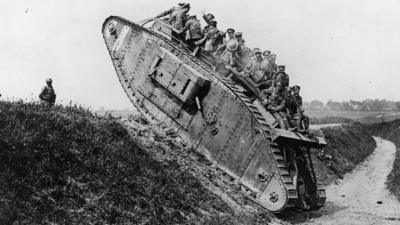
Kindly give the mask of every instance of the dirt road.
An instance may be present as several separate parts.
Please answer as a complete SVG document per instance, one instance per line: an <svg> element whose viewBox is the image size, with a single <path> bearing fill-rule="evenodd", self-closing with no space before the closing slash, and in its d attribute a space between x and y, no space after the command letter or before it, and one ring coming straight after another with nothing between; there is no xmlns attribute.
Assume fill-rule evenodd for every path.
<svg viewBox="0 0 400 225"><path fill-rule="evenodd" d="M343 123L332 123L328 124L311 124L310 127L311 130L318 130L322 128L333 127L339 127L343 125Z"/></svg>
<svg viewBox="0 0 400 225"><path fill-rule="evenodd" d="M306 222L301 224L344 224L349 225L396 224L400 224L400 202L396 200L394 196L386 189L385 181L392 168L394 160L394 156L396 149L395 145L391 142L376 137L377 146L376 150L367 158L365 162L356 167L352 173L345 175L343 180L326 188L328 199L325 207L321 209L319 213L310 216L316 217L311 218Z"/></svg>

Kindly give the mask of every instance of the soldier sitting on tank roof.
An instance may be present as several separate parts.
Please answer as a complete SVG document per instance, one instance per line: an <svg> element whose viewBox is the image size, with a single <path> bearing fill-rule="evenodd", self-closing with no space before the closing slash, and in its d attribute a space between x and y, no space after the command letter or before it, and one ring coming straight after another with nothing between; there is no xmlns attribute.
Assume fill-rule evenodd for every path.
<svg viewBox="0 0 400 225"><path fill-rule="evenodd" d="M272 114L273 114L279 125L280 129L285 129L289 128L289 124L286 117L286 111L287 109L285 108L286 104L284 95L284 89L281 89L282 85L278 83L278 85L271 88L262 92L262 95L265 96L263 100L264 107Z"/></svg>
<svg viewBox="0 0 400 225"><path fill-rule="evenodd" d="M240 61L239 62L240 66L244 68L250 61L253 56L254 58L254 54L253 52L250 48L245 45L245 41L243 37L242 36L242 32L235 32L235 39L239 42L238 55L240 57Z"/></svg>
<svg viewBox="0 0 400 225"><path fill-rule="evenodd" d="M304 114L304 110L302 106L302 98L299 94L300 90L300 86L296 85L292 87L293 93L293 98L296 104L296 110L295 119L297 127L300 132L304 132L307 133L309 129L309 118L308 116Z"/></svg>
<svg viewBox="0 0 400 225"><path fill-rule="evenodd" d="M274 73L273 68L271 63L270 65L269 59L271 56L270 51L267 50L263 52L263 59L261 65L261 67L266 68L266 74L265 72L266 78L266 80L270 82L272 86L273 82L273 75ZM259 89L263 89L265 88L261 88Z"/></svg>
<svg viewBox="0 0 400 225"><path fill-rule="evenodd" d="M226 48L222 54L216 66L215 70L220 74L226 77L228 77L231 73L233 68L234 69L238 71L241 71L241 69L238 62L239 60L239 56L238 58L237 52L239 44L235 39L232 39L227 42L226 47Z"/></svg>
<svg viewBox="0 0 400 225"><path fill-rule="evenodd" d="M285 66L283 65L279 65L278 67L278 71L274 74L275 85L276 83L277 85L278 81L282 84L284 88L289 86L289 76L285 71Z"/></svg>
<svg viewBox="0 0 400 225"><path fill-rule="evenodd" d="M250 77L254 82L260 90L268 88L272 85L272 80L268 80L267 78L267 74L266 73L268 69L268 63L267 65L263 64L263 59L261 54L261 50L258 48L254 48L254 51L255 57L251 58L251 60L247 65L245 68L245 73L249 74Z"/></svg>
<svg viewBox="0 0 400 225"><path fill-rule="evenodd" d="M285 102L286 114L286 118L290 127L289 126L289 130L298 130L297 127L296 119L297 109L297 104L292 93L292 88L290 87L286 87L285 90L285 96L284 94Z"/></svg>
<svg viewBox="0 0 400 225"><path fill-rule="evenodd" d="M196 15L192 15L190 16L189 16L187 21L183 30L185 31L185 41L190 47L194 49L196 47L195 43L201 39L203 38L200 21L197 19Z"/></svg>
<svg viewBox="0 0 400 225"><path fill-rule="evenodd" d="M274 75L277 71L276 58L276 54L266 54L265 57L265 59L266 57L269 65L269 70L270 70L272 74L270 75Z"/></svg>

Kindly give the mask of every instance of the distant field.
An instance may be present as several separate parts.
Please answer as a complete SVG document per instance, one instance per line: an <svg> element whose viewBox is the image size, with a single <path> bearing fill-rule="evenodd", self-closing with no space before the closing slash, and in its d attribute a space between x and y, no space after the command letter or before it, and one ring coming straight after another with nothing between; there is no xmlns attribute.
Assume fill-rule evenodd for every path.
<svg viewBox="0 0 400 225"><path fill-rule="evenodd" d="M353 120L363 123L369 123L388 122L392 121L396 119L400 119L400 112L386 111L376 111L372 112L368 111L306 111L306 113L310 118L321 119L329 117L343 118L347 118Z"/></svg>
<svg viewBox="0 0 400 225"><path fill-rule="evenodd" d="M358 111L306 111L306 114L310 117L314 118L333 117L342 117L352 119L359 119L361 118L375 116L381 113L388 113L386 112L376 112Z"/></svg>

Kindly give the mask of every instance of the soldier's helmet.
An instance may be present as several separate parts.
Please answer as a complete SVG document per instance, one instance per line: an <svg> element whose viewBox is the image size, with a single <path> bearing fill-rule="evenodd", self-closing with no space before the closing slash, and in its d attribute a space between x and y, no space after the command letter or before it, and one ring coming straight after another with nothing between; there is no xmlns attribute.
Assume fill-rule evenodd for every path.
<svg viewBox="0 0 400 225"><path fill-rule="evenodd" d="M236 31L232 28L229 28L225 31L228 33L234 33Z"/></svg>
<svg viewBox="0 0 400 225"><path fill-rule="evenodd" d="M235 32L234 36L237 37L242 37L242 32Z"/></svg>
<svg viewBox="0 0 400 225"><path fill-rule="evenodd" d="M215 17L213 14L209 13L206 15L209 19L213 20Z"/></svg>
<svg viewBox="0 0 400 225"><path fill-rule="evenodd" d="M258 53L261 54L263 52L258 48L254 48L253 52L254 50L254 53Z"/></svg>
<svg viewBox="0 0 400 225"><path fill-rule="evenodd" d="M215 27L217 26L217 22L214 20L213 20L209 22L209 24Z"/></svg>
<svg viewBox="0 0 400 225"><path fill-rule="evenodd" d="M271 51L267 50L266 50L262 53L264 57L265 56L272 54L271 53Z"/></svg>
<svg viewBox="0 0 400 225"><path fill-rule="evenodd" d="M294 90L300 90L300 86L299 85L294 85L292 88L292 90L296 91Z"/></svg>
<svg viewBox="0 0 400 225"><path fill-rule="evenodd" d="M190 4L188 3L179 3L177 4L183 8L190 8Z"/></svg>
<svg viewBox="0 0 400 225"><path fill-rule="evenodd" d="M52 79L51 78L47 78L49 79L46 79L46 83L52 84L50 83L52 83Z"/></svg>
<svg viewBox="0 0 400 225"><path fill-rule="evenodd" d="M228 51L235 51L237 50L239 45L238 41L234 39L230 39L227 43L226 47Z"/></svg>

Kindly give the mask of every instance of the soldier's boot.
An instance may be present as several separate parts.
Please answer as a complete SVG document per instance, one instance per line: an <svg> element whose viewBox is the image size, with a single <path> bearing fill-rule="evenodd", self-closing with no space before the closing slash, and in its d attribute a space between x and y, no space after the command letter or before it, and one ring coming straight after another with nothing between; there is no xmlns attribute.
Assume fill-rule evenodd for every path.
<svg viewBox="0 0 400 225"><path fill-rule="evenodd" d="M302 125L300 117L295 116L297 117L293 118L295 119L296 125L297 128L299 132L303 132L305 130L302 129Z"/></svg>
<svg viewBox="0 0 400 225"><path fill-rule="evenodd" d="M309 117L303 114L302 118L304 126L305 132L308 132L309 130Z"/></svg>
<svg viewBox="0 0 400 225"><path fill-rule="evenodd" d="M292 131L289 123L286 117L282 118L282 119L285 125L285 129L291 130Z"/></svg>
<svg viewBox="0 0 400 225"><path fill-rule="evenodd" d="M285 126L284 120L282 118L279 114L280 113L275 113L277 112L273 113L275 117L275 119L276 119L278 123L280 128L282 129L286 129Z"/></svg>

